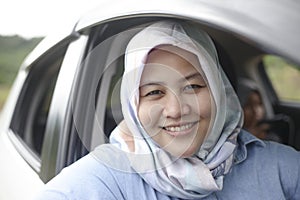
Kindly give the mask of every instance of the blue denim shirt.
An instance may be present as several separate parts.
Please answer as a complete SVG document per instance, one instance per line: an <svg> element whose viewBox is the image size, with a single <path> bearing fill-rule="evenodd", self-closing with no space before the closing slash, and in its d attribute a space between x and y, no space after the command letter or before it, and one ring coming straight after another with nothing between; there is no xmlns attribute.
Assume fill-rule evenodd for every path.
<svg viewBox="0 0 300 200"><path fill-rule="evenodd" d="M243 130L239 135L238 140L239 145L236 152L235 163L230 173L225 176L223 190L213 193L204 199L245 200L263 200L300 199L300 153L289 147L272 142L261 141ZM84 200L98 200L113 199L120 200L124 199L131 200L158 200L177 199L165 195L158 192L152 188L136 173L126 173L109 168L97 161L91 155L87 155L72 165L64 169L61 173L48 183L42 192L38 195L36 199L45 200L69 200L73 199Z"/></svg>

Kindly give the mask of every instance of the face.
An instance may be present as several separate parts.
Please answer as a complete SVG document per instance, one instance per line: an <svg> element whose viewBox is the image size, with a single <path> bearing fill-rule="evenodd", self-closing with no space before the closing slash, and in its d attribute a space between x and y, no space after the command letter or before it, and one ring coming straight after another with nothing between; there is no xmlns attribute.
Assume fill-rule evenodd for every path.
<svg viewBox="0 0 300 200"><path fill-rule="evenodd" d="M256 136L261 139L265 139L269 130L270 126L268 124L264 123L260 123L262 119L263 120L265 113L265 111L263 103L260 94L256 91L252 91L249 95L243 109L244 111L244 128Z"/></svg>
<svg viewBox="0 0 300 200"><path fill-rule="evenodd" d="M166 50L158 49L153 50L148 56L144 70L141 77L140 86L140 100L138 110L138 116L144 128L149 136L162 148L174 156L181 157L189 157L198 151L208 131L212 115L212 102L208 86L206 82L197 69L201 69L197 57L193 54L178 48L169 46L164 48ZM172 54L169 50L174 51Z"/></svg>
<svg viewBox="0 0 300 200"><path fill-rule="evenodd" d="M254 91L250 93L245 104L244 108L245 126L246 127L255 126L260 121L264 118L265 111L260 94L258 92Z"/></svg>

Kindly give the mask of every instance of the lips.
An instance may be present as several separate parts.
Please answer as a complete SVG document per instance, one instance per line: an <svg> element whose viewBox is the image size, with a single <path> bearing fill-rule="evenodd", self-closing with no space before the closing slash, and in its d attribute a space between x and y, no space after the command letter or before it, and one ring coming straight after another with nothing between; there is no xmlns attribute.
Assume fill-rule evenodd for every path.
<svg viewBox="0 0 300 200"><path fill-rule="evenodd" d="M190 122L192 123L187 123L179 125L175 125L165 126L161 128L167 132L165 133L167 133L173 136L185 135L189 133L190 133L193 128L196 123L197 125L197 122Z"/></svg>

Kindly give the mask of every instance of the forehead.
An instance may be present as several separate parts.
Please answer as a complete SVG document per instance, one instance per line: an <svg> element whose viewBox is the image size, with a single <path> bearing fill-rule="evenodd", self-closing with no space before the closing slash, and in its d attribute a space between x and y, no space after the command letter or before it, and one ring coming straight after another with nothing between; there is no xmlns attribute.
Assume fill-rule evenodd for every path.
<svg viewBox="0 0 300 200"><path fill-rule="evenodd" d="M184 61L196 67L200 66L199 61L196 55L190 52L178 47L171 45L159 45L151 50L148 54L146 61L146 64L153 63L159 63L163 61L165 59L176 59L177 62L181 61L182 62Z"/></svg>
<svg viewBox="0 0 300 200"><path fill-rule="evenodd" d="M141 79L141 83L153 81L168 80L172 80L177 81L183 79L188 76L196 73L201 74L199 71L201 67L200 66L197 56L187 51L178 48L173 46L164 46L157 48L153 49L148 55L142 75Z"/></svg>

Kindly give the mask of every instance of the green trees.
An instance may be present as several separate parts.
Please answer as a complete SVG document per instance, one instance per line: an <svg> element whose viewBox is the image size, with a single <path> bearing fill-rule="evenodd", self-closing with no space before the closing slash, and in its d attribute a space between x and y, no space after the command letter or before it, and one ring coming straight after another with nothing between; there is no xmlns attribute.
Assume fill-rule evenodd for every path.
<svg viewBox="0 0 300 200"><path fill-rule="evenodd" d="M14 36L0 36L0 110L4 102L15 77L22 62L29 52L40 42L42 38L38 38L26 39L16 35Z"/></svg>

